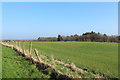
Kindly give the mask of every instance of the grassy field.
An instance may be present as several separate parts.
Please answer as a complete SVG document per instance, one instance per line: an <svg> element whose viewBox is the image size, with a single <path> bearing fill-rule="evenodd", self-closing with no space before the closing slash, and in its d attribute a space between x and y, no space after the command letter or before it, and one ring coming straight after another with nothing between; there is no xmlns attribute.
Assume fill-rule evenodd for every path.
<svg viewBox="0 0 120 80"><path fill-rule="evenodd" d="M34 65L29 63L29 62L25 60L25 58L21 56L13 50L9 48L3 46L2 49L2 53L3 51L2 56L2 78L49 78L49 76L47 76L41 73L36 69Z"/></svg>
<svg viewBox="0 0 120 80"><path fill-rule="evenodd" d="M78 66L83 68L87 68L87 69L103 73L113 77L118 77L118 44L116 43L104 43L88 42L32 42L33 44L33 48L35 48L40 52L38 53L50 56L53 55L54 57L62 60L66 62L66 61L68 62L72 62L76 64ZM23 43L27 46L24 47L27 49L29 44L29 42L28 42ZM21 45L23 44L22 42Z"/></svg>

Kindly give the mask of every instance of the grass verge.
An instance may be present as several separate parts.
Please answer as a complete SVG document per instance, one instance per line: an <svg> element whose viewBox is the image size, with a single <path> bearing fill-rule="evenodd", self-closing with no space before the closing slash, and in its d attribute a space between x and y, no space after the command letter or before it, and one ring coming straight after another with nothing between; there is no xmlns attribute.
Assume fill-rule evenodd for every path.
<svg viewBox="0 0 120 80"><path fill-rule="evenodd" d="M34 65L25 60L25 58L21 56L13 50L9 48L2 46L2 68L3 66L2 71L2 78L49 78L49 76L47 75L45 75L40 72L39 71Z"/></svg>

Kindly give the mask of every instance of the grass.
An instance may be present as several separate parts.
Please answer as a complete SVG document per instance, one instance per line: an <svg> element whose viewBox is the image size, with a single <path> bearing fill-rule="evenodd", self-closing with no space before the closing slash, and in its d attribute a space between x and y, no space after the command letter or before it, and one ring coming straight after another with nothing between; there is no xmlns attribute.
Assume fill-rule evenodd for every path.
<svg viewBox="0 0 120 80"><path fill-rule="evenodd" d="M2 46L0 44L0 80L2 77Z"/></svg>
<svg viewBox="0 0 120 80"><path fill-rule="evenodd" d="M81 67L85 68L84 67L90 70L93 70L104 73L110 76L114 77L118 77L118 44L116 43L104 43L88 42L33 42L33 48L36 48L39 52L39 53L50 56L53 55L56 57L54 58L62 59L60 60L72 62L76 64L77 66ZM25 48L27 49L27 48L29 44L29 42L24 43L26 44Z"/></svg>
<svg viewBox="0 0 120 80"><path fill-rule="evenodd" d="M118 44L116 43L104 43L88 42L32 42L33 44L33 48L36 48L39 52L41 54L47 55L49 56L54 55L54 57L70 63L72 62L76 64L76 65L80 67L89 69L89 70L103 73L112 77L118 77ZM25 42L24 44L26 45L25 48L28 49L29 42Z"/></svg>
<svg viewBox="0 0 120 80"><path fill-rule="evenodd" d="M38 70L34 65L29 63L29 62L25 60L25 58L21 56L13 50L9 48L2 46L2 78L49 78L49 76L45 75L38 71Z"/></svg>

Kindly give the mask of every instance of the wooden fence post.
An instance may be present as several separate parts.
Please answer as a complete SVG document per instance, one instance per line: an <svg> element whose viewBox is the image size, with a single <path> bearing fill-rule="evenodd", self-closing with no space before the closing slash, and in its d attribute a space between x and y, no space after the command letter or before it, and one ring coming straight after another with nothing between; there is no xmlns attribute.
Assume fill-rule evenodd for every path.
<svg viewBox="0 0 120 80"><path fill-rule="evenodd" d="M53 55L51 55L51 61L55 68L56 65Z"/></svg>
<svg viewBox="0 0 120 80"><path fill-rule="evenodd" d="M32 42L30 42L29 49L30 56L32 59Z"/></svg>
<svg viewBox="0 0 120 80"><path fill-rule="evenodd" d="M38 52L35 48L34 50L35 54L37 57L39 61L41 61L40 56L39 58Z"/></svg>
<svg viewBox="0 0 120 80"><path fill-rule="evenodd" d="M20 52L20 42L18 42L18 48Z"/></svg>
<svg viewBox="0 0 120 80"><path fill-rule="evenodd" d="M20 42L18 42L18 46L20 49Z"/></svg>
<svg viewBox="0 0 120 80"><path fill-rule="evenodd" d="M17 41L16 40L15 44L16 42L15 47L17 47Z"/></svg>
<svg viewBox="0 0 120 80"><path fill-rule="evenodd" d="M32 42L30 42L29 48L29 52L31 55L32 47Z"/></svg>
<svg viewBox="0 0 120 80"><path fill-rule="evenodd" d="M23 42L22 51L23 49L23 54L25 54L25 49L24 48L25 42Z"/></svg>

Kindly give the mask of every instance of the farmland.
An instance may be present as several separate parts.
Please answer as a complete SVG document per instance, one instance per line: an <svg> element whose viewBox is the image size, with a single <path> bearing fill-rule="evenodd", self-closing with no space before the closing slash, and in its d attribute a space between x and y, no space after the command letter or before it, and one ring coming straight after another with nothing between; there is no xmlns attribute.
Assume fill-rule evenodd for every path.
<svg viewBox="0 0 120 80"><path fill-rule="evenodd" d="M2 68L3 66L2 71L2 78L49 78L49 76L47 76L41 73L36 69L34 65L29 63L29 62L25 60L25 58L21 56L13 50L9 48L3 46L2 49L2 53L3 51L2 56Z"/></svg>
<svg viewBox="0 0 120 80"><path fill-rule="evenodd" d="M71 62L69 63L73 62L74 63L79 67L87 69L91 71L94 71L103 73L112 77L118 77L118 44L116 43L104 43L88 42L32 42L32 48L36 48L39 52L39 54L41 54L49 56L53 55L56 58L68 63ZM30 48L29 47L29 42L26 42L24 43L26 49ZM24 42L20 42L20 45L24 44L23 43ZM16 43L11 43L10 41L10 44L14 44Z"/></svg>

